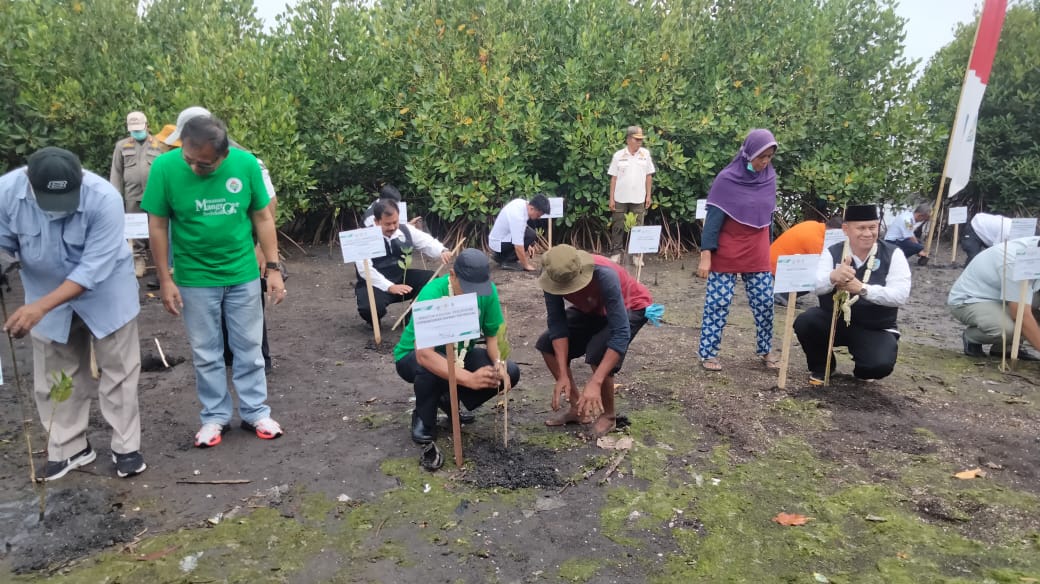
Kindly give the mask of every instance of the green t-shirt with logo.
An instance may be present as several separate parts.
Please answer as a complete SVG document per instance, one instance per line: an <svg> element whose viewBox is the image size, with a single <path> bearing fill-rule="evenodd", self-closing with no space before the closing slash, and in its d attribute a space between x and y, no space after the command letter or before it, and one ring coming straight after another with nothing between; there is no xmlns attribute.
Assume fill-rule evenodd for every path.
<svg viewBox="0 0 1040 584"><path fill-rule="evenodd" d="M251 281L259 277L252 236L253 226L250 213L265 208L270 200L257 159L253 155L232 147L226 158L214 172L205 176L197 176L183 159L180 149L162 155L154 161L141 205L143 210L153 215L170 218L171 252L175 268L173 277L176 285L192 287L231 286Z"/></svg>
<svg viewBox="0 0 1040 584"><path fill-rule="evenodd" d="M483 336L490 337L497 335L504 321L497 289L492 282L492 292L489 296L477 296L480 326ZM445 275L431 281L424 286L415 299L417 302L442 298L449 296L449 276ZM398 343L394 349L394 362L398 361L415 349L415 338L414 321L409 320ZM443 347L436 347L437 351L443 353ZM463 344L458 342L457 350L461 349Z"/></svg>

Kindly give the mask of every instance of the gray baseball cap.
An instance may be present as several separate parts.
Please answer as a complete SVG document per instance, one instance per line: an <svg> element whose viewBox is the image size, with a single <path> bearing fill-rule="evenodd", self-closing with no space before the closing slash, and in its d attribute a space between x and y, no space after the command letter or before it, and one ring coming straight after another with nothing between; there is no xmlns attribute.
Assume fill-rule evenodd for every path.
<svg viewBox="0 0 1040 584"><path fill-rule="evenodd" d="M167 145L174 146L180 141L182 130L187 122L197 117L207 116L211 115L210 111L203 107L199 106L192 106L182 111L178 116L176 124L176 128L164 141Z"/></svg>
<svg viewBox="0 0 1040 584"><path fill-rule="evenodd" d="M489 261L485 253L473 248L466 248L459 254L454 263L453 270L464 293L475 293L479 296L487 296L492 294Z"/></svg>

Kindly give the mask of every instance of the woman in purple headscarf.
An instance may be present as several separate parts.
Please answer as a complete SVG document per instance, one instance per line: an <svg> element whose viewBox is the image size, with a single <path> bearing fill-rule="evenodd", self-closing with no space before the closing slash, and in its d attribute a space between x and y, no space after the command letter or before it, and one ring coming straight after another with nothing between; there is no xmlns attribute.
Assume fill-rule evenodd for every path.
<svg viewBox="0 0 1040 584"><path fill-rule="evenodd" d="M707 201L707 214L702 235L701 253L698 276L708 278L699 344L699 355L703 368L714 371L722 369L718 357L723 330L727 321L738 274L743 279L757 330L757 354L768 368L778 368L778 362L772 352L773 320L773 280L769 256L771 216L776 207L776 175L771 162L778 146L771 132L764 129L755 129L749 133L737 155L716 177L711 187Z"/></svg>

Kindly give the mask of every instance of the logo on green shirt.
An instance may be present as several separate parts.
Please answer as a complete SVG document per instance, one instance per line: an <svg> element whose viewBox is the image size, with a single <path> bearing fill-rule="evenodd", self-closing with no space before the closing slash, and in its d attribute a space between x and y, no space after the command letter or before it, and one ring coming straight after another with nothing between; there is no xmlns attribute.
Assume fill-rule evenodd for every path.
<svg viewBox="0 0 1040 584"><path fill-rule="evenodd" d="M195 200L195 210L205 216L236 215L241 202L230 202L223 198L211 200L209 199ZM229 179L233 181L238 179ZM241 184L239 184L239 189L241 188Z"/></svg>

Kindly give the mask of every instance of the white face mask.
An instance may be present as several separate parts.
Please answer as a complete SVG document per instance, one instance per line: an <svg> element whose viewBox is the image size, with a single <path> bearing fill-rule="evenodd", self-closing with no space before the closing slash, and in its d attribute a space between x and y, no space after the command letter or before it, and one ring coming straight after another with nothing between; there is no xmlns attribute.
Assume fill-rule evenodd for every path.
<svg viewBox="0 0 1040 584"><path fill-rule="evenodd" d="M71 211L65 211L61 212L51 211L43 211L50 221L54 221L62 219L72 215L74 213Z"/></svg>

